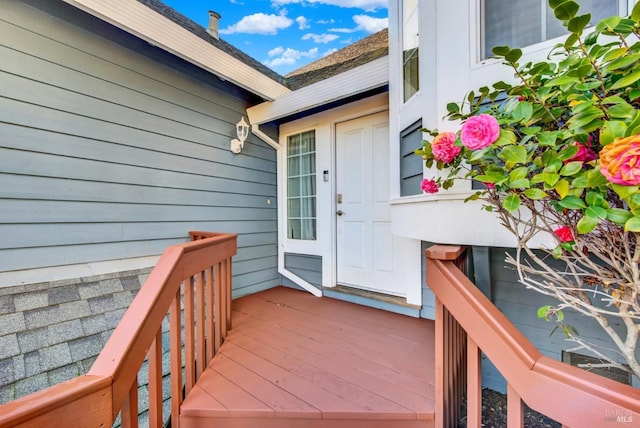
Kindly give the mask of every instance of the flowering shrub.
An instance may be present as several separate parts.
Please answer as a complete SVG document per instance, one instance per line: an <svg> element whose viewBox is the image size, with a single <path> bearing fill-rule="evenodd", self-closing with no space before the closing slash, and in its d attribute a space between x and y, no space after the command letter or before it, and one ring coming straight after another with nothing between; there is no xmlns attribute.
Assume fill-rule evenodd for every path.
<svg viewBox="0 0 640 428"><path fill-rule="evenodd" d="M571 0L549 0L550 6L569 31L568 38L550 52L549 61L536 63L522 61L522 51L505 46L494 47L493 54L514 70L517 84L498 82L469 93L464 102L447 104L448 118L462 125L457 133L422 130L434 139L415 152L425 159L426 166L448 171L444 176L423 181L423 190L430 193L451 187L454 179L462 177L484 183L486 187L468 199L483 199L486 209L497 214L502 224L518 238L517 257L506 260L517 267L522 284L560 300L558 305L544 307L539 316L549 319L553 314L569 338L604 358L612 359L581 339L573 328L562 324L562 309L569 308L595 319L609 335L634 374L640 377L640 366L636 352L640 331L640 248L637 244L640 233L640 42L640 3L636 4L629 18L615 16L604 19L587 33L591 15L578 15L579 5ZM542 233L556 238L557 246L547 252L568 264L564 272L556 272L528 244L532 237ZM610 327L616 317L618 324L627 326L626 332L618 333Z"/></svg>

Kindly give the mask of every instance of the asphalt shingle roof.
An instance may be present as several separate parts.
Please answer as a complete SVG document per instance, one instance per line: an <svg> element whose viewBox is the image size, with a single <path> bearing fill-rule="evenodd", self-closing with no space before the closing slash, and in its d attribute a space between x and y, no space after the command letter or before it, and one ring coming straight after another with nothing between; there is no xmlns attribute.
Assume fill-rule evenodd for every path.
<svg viewBox="0 0 640 428"><path fill-rule="evenodd" d="M367 37L288 74L284 77L245 53L223 40L213 37L200 25L165 4L160 0L136 0L171 20L212 45L250 66L273 80L295 90L336 75L384 56L388 54L388 30L386 29Z"/></svg>

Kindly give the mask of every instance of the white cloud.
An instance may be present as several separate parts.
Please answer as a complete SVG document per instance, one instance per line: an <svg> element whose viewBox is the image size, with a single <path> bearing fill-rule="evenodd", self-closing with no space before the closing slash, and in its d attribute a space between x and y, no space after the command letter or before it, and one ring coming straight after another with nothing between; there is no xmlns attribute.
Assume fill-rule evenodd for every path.
<svg viewBox="0 0 640 428"><path fill-rule="evenodd" d="M275 67L287 65L288 66L295 65L298 60L302 58L308 58L312 59L318 56L318 48L316 47L306 51L300 51L289 48L278 47L269 51L268 55L272 58L263 62L266 66Z"/></svg>
<svg viewBox="0 0 640 428"><path fill-rule="evenodd" d="M353 33L359 31L364 31L370 34L375 33L383 29L388 27L388 18L377 18L366 15L354 15L353 18L354 22L358 25L354 28L332 28L328 29L329 32L342 33L348 34L349 33Z"/></svg>
<svg viewBox="0 0 640 428"><path fill-rule="evenodd" d="M303 16L300 16L296 18L296 21L298 24L299 29L302 30L310 28L309 21L308 19Z"/></svg>
<svg viewBox="0 0 640 428"><path fill-rule="evenodd" d="M326 20L326 19L324 20L318 20L317 23L320 24L324 25L336 23L334 19L330 19Z"/></svg>
<svg viewBox="0 0 640 428"><path fill-rule="evenodd" d="M388 9L388 0L272 0L272 6L277 7L288 4L319 4L330 5L347 8L358 8L367 11L374 11L380 9Z"/></svg>
<svg viewBox="0 0 640 428"><path fill-rule="evenodd" d="M318 34L308 33L303 36L301 40L305 40L312 39L315 43L320 44L326 44L331 42L339 38L339 36L332 34Z"/></svg>
<svg viewBox="0 0 640 428"><path fill-rule="evenodd" d="M375 33L383 29L388 27L388 18L377 18L365 15L357 15L353 17L353 18L359 29L361 29L371 34Z"/></svg>
<svg viewBox="0 0 640 428"><path fill-rule="evenodd" d="M239 22L219 31L222 34L244 33L253 34L275 35L279 30L287 28L293 24L292 20L286 17L286 11L283 11L280 15L257 13L243 17Z"/></svg>
<svg viewBox="0 0 640 428"><path fill-rule="evenodd" d="M327 30L330 32L345 33L352 33L358 31L358 28L331 28Z"/></svg>

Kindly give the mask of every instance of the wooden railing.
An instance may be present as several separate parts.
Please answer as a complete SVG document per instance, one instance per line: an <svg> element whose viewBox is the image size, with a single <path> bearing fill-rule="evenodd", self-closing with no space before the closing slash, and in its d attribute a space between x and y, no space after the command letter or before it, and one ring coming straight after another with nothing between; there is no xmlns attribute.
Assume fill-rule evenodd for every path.
<svg viewBox="0 0 640 428"><path fill-rule="evenodd" d="M149 427L163 427L162 350L162 324L168 312L169 316L171 419L173 427L179 427L179 406L197 379L219 348L231 325L231 258L237 251L237 235L190 231L193 242L172 246L165 251L87 374L0 406L0 427L111 427L120 413L122 427L138 427L138 386L137 377L144 360L148 358L149 384ZM182 367L186 376L182 380ZM183 316L184 326L180 325Z"/></svg>
<svg viewBox="0 0 640 428"><path fill-rule="evenodd" d="M466 256L463 248L437 245L427 249L427 283L436 296L436 412L435 419L437 427L457 426L460 404L465 396L467 400L467 427L481 427L481 351L494 364L507 381L507 418L509 427L523 427L523 401L531 408L553 419L567 427L609 427L637 426L640 422L640 390L605 378L542 355L529 341L476 287L459 267Z"/></svg>

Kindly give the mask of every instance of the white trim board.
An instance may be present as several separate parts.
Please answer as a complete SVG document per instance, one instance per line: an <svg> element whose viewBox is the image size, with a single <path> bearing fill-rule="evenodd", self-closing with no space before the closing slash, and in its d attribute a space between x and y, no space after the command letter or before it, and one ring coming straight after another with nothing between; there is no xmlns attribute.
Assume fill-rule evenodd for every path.
<svg viewBox="0 0 640 428"><path fill-rule="evenodd" d="M236 58L217 48L166 17L158 13L136 0L121 0L115 1L93 0L63 0L67 3L171 53L270 101L291 91L289 89Z"/></svg>

